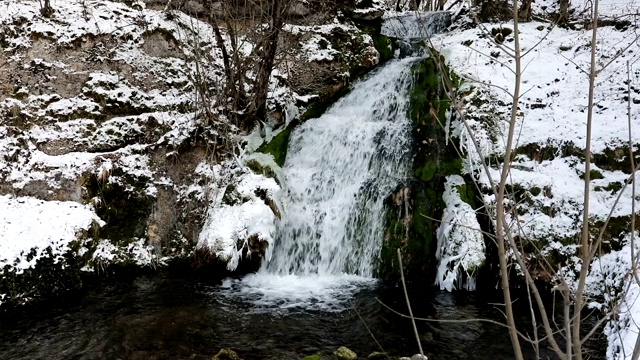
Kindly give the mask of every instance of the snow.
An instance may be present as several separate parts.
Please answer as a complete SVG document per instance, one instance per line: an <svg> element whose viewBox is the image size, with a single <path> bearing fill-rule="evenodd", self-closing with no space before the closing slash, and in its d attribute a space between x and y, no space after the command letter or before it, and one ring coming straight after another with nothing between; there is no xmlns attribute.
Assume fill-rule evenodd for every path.
<svg viewBox="0 0 640 360"><path fill-rule="evenodd" d="M561 256L565 261L561 274L571 284L575 273L583 267L576 255L579 247L571 242L579 233L582 224L584 183L581 177L584 171L584 161L580 154L585 146L590 57L591 31L576 22L576 30L551 27L549 23L535 22L519 24L519 36L524 55L521 95L517 115L515 153L509 177L512 195L507 205L518 210L507 212L507 218L520 237L537 241L543 256ZM431 37L432 45L444 55L450 67L465 80L459 91L465 102L463 110L472 133L454 115L451 120L451 134L458 138L460 147L465 155L464 166L466 173L476 175L485 193L484 200L490 209L496 198L491 195L489 177L498 180L503 166L497 164L504 153L514 85L514 61L502 49L513 49L513 34L507 36L503 44L498 44L490 34L493 28L514 28L510 21L473 27L459 26L446 33ZM636 14L640 13L640 3L636 0L605 0L600 3L600 18L606 19L629 20L629 29L617 29L610 25L599 29L597 39L597 70L592 145L592 152L598 156L615 157L620 165L627 161L628 124L626 119L631 116L632 140L636 147L640 142L640 112L637 85L640 80ZM587 284L590 307L616 312L606 325L605 332L608 339L607 359L630 359L640 327L640 304L637 300L640 290L631 273L629 234L613 234L621 249L595 259L591 265ZM622 185L630 177L631 169L596 161L592 168L603 176L590 181L591 202L589 210L593 224L603 221L612 210L612 217L628 217L632 212L632 201L639 210L640 197L632 198L632 184L621 190ZM578 18L589 19L591 2L572 4ZM538 1L533 3L534 12L550 12L557 8L557 2ZM627 114L627 61L631 64L632 101L631 114ZM492 158L489 174L485 173L480 161ZM474 139L479 143L480 155L472 143Z"/></svg>
<svg viewBox="0 0 640 360"><path fill-rule="evenodd" d="M475 290L475 271L484 264L485 258L484 240L475 210L460 198L459 187L465 185L464 179L457 175L447 176L445 190L442 197L445 204L442 221L437 231L437 239L436 258L439 262L436 278L436 282L442 290L452 291L457 288L463 288L471 291Z"/></svg>
<svg viewBox="0 0 640 360"><path fill-rule="evenodd" d="M524 50L532 50L524 59L523 64L526 68L523 74L523 96L521 100L521 111L516 132L518 136L518 146L534 143L571 143L581 147L585 143L584 125L586 118L585 110L588 92L588 76L581 71L587 68L589 59L588 45L591 35L589 31L574 31L555 28L551 32L536 30L540 26L547 27L544 23L533 22L520 24L522 46ZM433 41L456 70L472 84L479 87L491 86L495 89L506 89L491 91L495 101L502 101L506 106L497 106L498 112L507 109L511 99L509 93L513 88L513 62L504 55L496 59L482 55L498 49L491 38L481 38L479 29L471 29L453 34L435 36ZM622 56L600 72L597 85L596 100L598 104L594 125L593 151L597 153L622 142L627 138L625 97L627 88L620 86L620 78L626 75L625 64L628 59L632 61L638 57L632 49L627 49ZM626 33L606 28L600 34L600 68L618 52L625 48L631 41ZM636 110L632 125L636 128L640 123ZM562 51L561 47L573 43L571 50ZM473 39L473 44L466 46L462 42ZM488 24L487 28L502 26ZM614 121L622 126L611 126ZM542 104L539 108L533 104ZM570 82L571 88L566 87Z"/></svg>
<svg viewBox="0 0 640 360"><path fill-rule="evenodd" d="M159 264L163 264L163 259L159 258L153 245L147 245L145 239L137 239L124 246L117 246L108 240L101 240L98 244L92 256L95 266L98 270L102 270L111 264L121 263L131 259L137 266L155 266ZM93 269L84 269L87 271L93 271Z"/></svg>
<svg viewBox="0 0 640 360"><path fill-rule="evenodd" d="M273 179L251 173L243 173L240 178L236 189L237 195L237 204L225 204L224 196L227 191L233 191L232 185L224 186L212 200L207 214L205 223L200 233L197 248L204 248L210 250L218 257L227 261L227 269L234 270L238 266L243 248L247 247L249 238L255 236L257 240L267 242L269 247L273 246L275 231L275 223L276 217L272 209L256 194L256 190L265 190L268 197L272 197L280 188Z"/></svg>
<svg viewBox="0 0 640 360"><path fill-rule="evenodd" d="M94 224L101 226L105 223L88 206L68 201L45 201L30 197L16 197L9 195L0 196L0 269L7 265L14 266L20 274L25 269L33 267L49 246L55 259L68 251L67 244L78 239L77 233L82 230L87 231ZM24 256L35 248L35 257Z"/></svg>
<svg viewBox="0 0 640 360"><path fill-rule="evenodd" d="M303 44L302 48L302 52L298 57L307 57L308 61L330 61L334 60L335 55L339 54L339 51L333 49L331 44L328 40L323 37L319 35L313 35L311 39L307 42Z"/></svg>
<svg viewBox="0 0 640 360"><path fill-rule="evenodd" d="M522 92L517 122L515 150L534 143L540 149L558 149L553 156L545 158L529 154L518 154L512 163L510 182L521 186L524 191L523 198L512 203L518 208L518 217L508 214L510 222L522 229L522 236L533 239L568 239L580 231L583 207L583 159L573 156L562 155L561 148L580 149L584 147L588 80L586 73L590 58L589 47L591 32L586 30L569 30L556 27L549 31L547 23L531 22L519 24L521 45L526 54L523 60ZM466 155L465 168L467 172L479 174L479 179L486 189L490 189L489 178L479 164L486 156L503 155L512 99L514 61L504 53L490 36L486 36L480 27L433 36L432 43L445 57L454 71L466 81L460 92L465 93L465 114L474 133L470 134L460 121L454 118L451 127L452 134L460 138L460 146ZM628 141L626 91L626 61L636 62L640 57L633 45L636 37L610 27L603 27L598 34L598 66L600 70L597 80L592 145L593 154L602 154L608 149L622 148ZM628 216L631 212L632 199L630 185L625 189L620 201L614 205L619 192L605 189L624 182L629 175L619 170L608 170L593 166L604 177L591 182L592 197L590 212L594 220L603 220L614 207L613 216ZM632 129L640 129L640 108L632 106ZM494 165L489 171L493 180L498 179L502 168ZM488 30L498 27L510 27L509 23L483 25ZM640 132L633 130L633 143L640 143ZM482 154L476 152L471 139L478 140ZM636 71L631 74L634 84L640 79L640 74ZM506 37L505 46L513 47L511 35ZM484 199L490 204L495 200L488 194ZM637 94L632 94L633 99L638 100ZM621 158L627 157L623 151Z"/></svg>

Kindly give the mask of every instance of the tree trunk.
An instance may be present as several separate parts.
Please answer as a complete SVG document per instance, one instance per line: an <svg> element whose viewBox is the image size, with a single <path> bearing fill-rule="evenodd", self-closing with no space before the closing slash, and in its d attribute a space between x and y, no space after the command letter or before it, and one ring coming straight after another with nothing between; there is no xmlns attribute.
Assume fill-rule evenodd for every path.
<svg viewBox="0 0 640 360"><path fill-rule="evenodd" d="M531 8L532 0L523 0L521 10L520 8L519 15L519 21L526 22L530 22L532 19L532 10ZM562 0L560 1L564 1L566 0Z"/></svg>
<svg viewBox="0 0 640 360"><path fill-rule="evenodd" d="M569 0L560 0L559 14L558 23L562 25L562 24L566 24L568 20L568 18Z"/></svg>
<svg viewBox="0 0 640 360"><path fill-rule="evenodd" d="M271 13L271 19L264 44L264 50L260 59L254 91L254 101L252 110L255 119L265 120L267 112L267 98L269 87L270 76L274 66L278 43L279 36L283 25L282 10L286 6L283 6L286 0L272 0Z"/></svg>
<svg viewBox="0 0 640 360"><path fill-rule="evenodd" d="M53 15L54 11L50 4L50 0L44 0L44 4L41 10L41 14L45 17L50 17Z"/></svg>

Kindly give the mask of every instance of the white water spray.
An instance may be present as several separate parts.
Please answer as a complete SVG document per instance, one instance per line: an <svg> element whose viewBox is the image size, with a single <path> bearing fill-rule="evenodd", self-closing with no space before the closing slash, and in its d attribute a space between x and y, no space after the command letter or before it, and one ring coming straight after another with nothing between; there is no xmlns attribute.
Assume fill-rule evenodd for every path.
<svg viewBox="0 0 640 360"><path fill-rule="evenodd" d="M410 66L415 59L392 62L368 79L356 85L353 91L339 101L322 117L310 120L298 127L291 135L287 160L284 168L286 192L284 197L286 212L278 227L278 235L272 256L266 267L267 272L282 275L335 275L345 273L369 277L373 276L375 259L379 253L384 230L384 200L407 175L410 151L410 124L407 118L408 96L411 78Z"/></svg>
<svg viewBox="0 0 640 360"><path fill-rule="evenodd" d="M261 270L244 278L236 290L261 305L273 304L279 307L310 307L331 310L341 301L350 298L358 285L374 283L374 270L384 237L384 201L407 176L410 163L411 125L407 117L412 74L411 67L416 58L392 61L364 80L355 84L353 91L338 101L321 117L309 120L295 129L291 134L287 158L284 168L285 185L283 191L284 215L277 227L276 241ZM228 287L235 288L234 284L226 283Z"/></svg>

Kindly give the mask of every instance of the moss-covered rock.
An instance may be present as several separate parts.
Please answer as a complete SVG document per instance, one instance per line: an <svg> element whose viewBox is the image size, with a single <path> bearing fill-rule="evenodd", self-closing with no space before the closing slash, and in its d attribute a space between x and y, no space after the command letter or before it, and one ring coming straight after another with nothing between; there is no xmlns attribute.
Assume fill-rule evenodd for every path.
<svg viewBox="0 0 640 360"><path fill-rule="evenodd" d="M214 360L241 360L240 356L234 351L230 349L222 349L211 359Z"/></svg>
<svg viewBox="0 0 640 360"><path fill-rule="evenodd" d="M379 52L380 56L380 64L384 63L393 58L394 54L395 48L393 41L388 37L384 35L378 34L372 36L375 48Z"/></svg>
<svg viewBox="0 0 640 360"><path fill-rule="evenodd" d="M287 152L290 135L294 128L298 122L294 121L285 127L282 131L272 138L269 142L265 143L258 148L257 151L262 153L269 154L273 156L274 160L278 166L283 166L286 159Z"/></svg>
<svg viewBox="0 0 640 360"><path fill-rule="evenodd" d="M335 351L334 354L339 360L354 360L358 358L357 354L351 350L346 347L342 346Z"/></svg>
<svg viewBox="0 0 640 360"><path fill-rule="evenodd" d="M153 209L154 198L144 193L146 182L127 174L116 168L110 176L121 181L106 181L95 175L90 176L85 186L87 203L99 198L95 213L107 223L99 232L103 238L127 242L135 238L142 238L146 237L147 220Z"/></svg>
<svg viewBox="0 0 640 360"><path fill-rule="evenodd" d="M12 265L5 265L0 271L0 294L4 294L0 301L4 309L37 301L65 291L81 288L83 283L81 269L83 265L82 259L77 257L73 248L79 247L77 242L70 244L70 250L60 257L54 256L51 247L46 248L39 256L35 266L24 270ZM33 248L25 259L30 260L36 256L37 250Z"/></svg>
<svg viewBox="0 0 640 360"><path fill-rule="evenodd" d="M435 261L436 231L444 209L443 194L446 175L461 174L462 163L451 141L447 141L444 126L451 103L442 84L442 75L447 76L450 82L458 87L459 78L447 69L442 73L435 58L428 58L414 65L415 79L410 95L410 104L409 113L413 129L412 165L413 181L399 189L387 199L386 229L385 238L381 252L381 262L379 270L381 276L395 278L398 274L396 249L401 248L405 272L408 277L422 277L434 269ZM474 189L470 186L466 186L461 193L466 197L465 202L473 203L475 196Z"/></svg>

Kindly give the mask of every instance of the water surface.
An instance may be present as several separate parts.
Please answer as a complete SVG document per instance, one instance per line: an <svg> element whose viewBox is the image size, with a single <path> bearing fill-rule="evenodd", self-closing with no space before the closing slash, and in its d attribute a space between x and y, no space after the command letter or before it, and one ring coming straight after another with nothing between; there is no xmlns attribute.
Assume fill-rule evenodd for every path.
<svg viewBox="0 0 640 360"><path fill-rule="evenodd" d="M42 306L9 316L5 315L0 319L0 359L209 359L222 347L234 349L245 359L298 359L318 352L328 354L340 346L347 346L363 357L379 349L366 327L390 355L405 356L417 353L417 348L410 322L382 307L376 298L395 309L405 311L406 307L401 289L374 284L363 287L342 303L343 311L315 311L311 308L280 307L262 308L252 300L242 301L242 294L231 296L229 282L212 285L194 280L157 275L94 285L91 289L51 301ZM513 359L507 331L499 326L483 323L418 323L424 351L433 359ZM412 299L415 315L443 319L486 318L502 321L502 315L492 303L500 303L499 293L452 293L416 290L413 285ZM517 315L522 319L528 318L528 309L516 307ZM542 358L556 358L545 347Z"/></svg>

